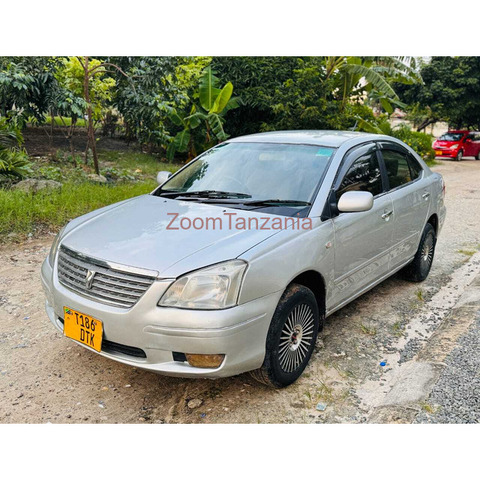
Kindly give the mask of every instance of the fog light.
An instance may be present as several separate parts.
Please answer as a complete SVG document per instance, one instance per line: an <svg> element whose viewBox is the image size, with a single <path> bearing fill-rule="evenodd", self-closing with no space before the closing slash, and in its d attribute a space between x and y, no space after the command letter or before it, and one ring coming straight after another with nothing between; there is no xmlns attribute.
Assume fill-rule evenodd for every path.
<svg viewBox="0 0 480 480"><path fill-rule="evenodd" d="M222 363L224 359L225 355L221 354L190 354L186 354L187 361L190 365L194 367L205 368L218 368Z"/></svg>

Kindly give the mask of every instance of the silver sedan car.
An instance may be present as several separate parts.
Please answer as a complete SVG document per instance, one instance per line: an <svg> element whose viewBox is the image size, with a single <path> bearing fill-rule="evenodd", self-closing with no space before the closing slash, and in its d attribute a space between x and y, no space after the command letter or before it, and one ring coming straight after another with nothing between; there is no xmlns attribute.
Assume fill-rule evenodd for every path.
<svg viewBox="0 0 480 480"><path fill-rule="evenodd" d="M207 151L174 174L158 173L159 187L150 194L139 196L92 212L75 219L58 234L41 269L47 313L54 326L77 343L108 358L167 375L189 377L224 377L251 371L255 378L274 387L286 387L299 377L309 361L325 318L401 269L403 277L418 283L426 278L432 265L437 236L445 219L443 178L432 171L410 147L392 137L354 132L324 131L291 131L251 135L230 140Z"/></svg>

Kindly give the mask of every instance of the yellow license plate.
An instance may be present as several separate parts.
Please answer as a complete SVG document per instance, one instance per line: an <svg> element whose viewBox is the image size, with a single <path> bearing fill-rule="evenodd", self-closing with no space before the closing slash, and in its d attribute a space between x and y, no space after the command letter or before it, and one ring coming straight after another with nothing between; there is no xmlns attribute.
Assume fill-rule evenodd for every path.
<svg viewBox="0 0 480 480"><path fill-rule="evenodd" d="M435 154L438 155L442 155L442 151L438 150L435 150Z"/></svg>
<svg viewBox="0 0 480 480"><path fill-rule="evenodd" d="M68 337L82 343L99 352L101 351L101 347L103 331L103 325L101 321L82 313L74 310L68 307L64 307L64 334Z"/></svg>

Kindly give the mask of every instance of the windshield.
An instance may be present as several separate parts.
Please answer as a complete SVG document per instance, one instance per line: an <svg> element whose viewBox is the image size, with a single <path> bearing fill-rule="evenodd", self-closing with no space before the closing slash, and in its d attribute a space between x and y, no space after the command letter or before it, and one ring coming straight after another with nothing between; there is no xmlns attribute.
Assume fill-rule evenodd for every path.
<svg viewBox="0 0 480 480"><path fill-rule="evenodd" d="M256 200L271 199L281 199L304 202L312 201L317 187L325 172L334 149L319 146L264 143L227 143L218 146L202 155L173 177L162 186L161 192L209 192L214 191L231 192L232 196L240 194Z"/></svg>
<svg viewBox="0 0 480 480"><path fill-rule="evenodd" d="M439 140L448 141L460 141L464 135L463 133L449 133L451 132L443 134L439 138Z"/></svg>

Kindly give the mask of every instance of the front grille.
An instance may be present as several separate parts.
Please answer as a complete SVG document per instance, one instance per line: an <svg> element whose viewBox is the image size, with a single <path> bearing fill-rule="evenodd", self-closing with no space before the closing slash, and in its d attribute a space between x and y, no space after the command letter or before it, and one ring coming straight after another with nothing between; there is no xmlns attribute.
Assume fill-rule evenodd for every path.
<svg viewBox="0 0 480 480"><path fill-rule="evenodd" d="M103 265L101 260L86 259L80 254L61 245L59 252L58 261L58 278L61 284L75 292L103 303L123 308L130 308L134 306L155 280L155 278L136 274L118 271ZM87 285L87 275L89 271L95 273L90 285Z"/></svg>
<svg viewBox="0 0 480 480"><path fill-rule="evenodd" d="M113 354L118 353L138 358L147 358L146 353L142 349L135 347L120 344L106 340L102 340L102 351Z"/></svg>

